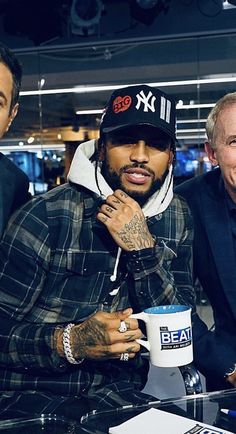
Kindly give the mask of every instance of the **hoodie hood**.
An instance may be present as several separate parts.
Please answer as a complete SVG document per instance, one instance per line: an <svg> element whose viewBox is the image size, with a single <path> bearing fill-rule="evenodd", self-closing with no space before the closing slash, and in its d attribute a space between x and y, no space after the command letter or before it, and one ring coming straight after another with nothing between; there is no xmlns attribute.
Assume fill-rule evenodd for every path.
<svg viewBox="0 0 236 434"><path fill-rule="evenodd" d="M78 185L80 185L86 188L100 196L101 194L97 186L95 174L95 162L91 162L90 159L94 153L96 148L96 140L91 140L81 144L77 149L73 158L68 175L68 180ZM145 217L151 217L162 212L167 208L173 197L173 188L172 165L171 165L167 176L164 183L161 188L151 196L142 209ZM98 167L97 180L104 199L109 195L113 193L113 191L102 175L99 166ZM118 247L113 273L110 277L111 282L115 282L117 278L117 272L122 249ZM120 287L113 289L110 293L110 295L115 296L118 292Z"/></svg>
<svg viewBox="0 0 236 434"><path fill-rule="evenodd" d="M96 148L96 141L94 139L83 143L78 147L73 158L68 175L68 180L74 183L82 186L99 195L101 195L96 183L95 170L95 163L90 161L90 159L94 153ZM173 197L173 179L172 174L173 168L171 164L167 177L160 189L152 195L142 208L145 217L151 217L164 211L169 205ZM104 178L101 173L99 166L97 175L98 183L104 199L109 195L113 193L113 191Z"/></svg>

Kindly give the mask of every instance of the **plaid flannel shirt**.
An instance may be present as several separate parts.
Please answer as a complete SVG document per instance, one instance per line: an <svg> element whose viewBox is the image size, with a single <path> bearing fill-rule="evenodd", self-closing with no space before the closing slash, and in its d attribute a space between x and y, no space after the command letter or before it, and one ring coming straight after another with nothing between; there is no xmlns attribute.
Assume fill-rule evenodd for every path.
<svg viewBox="0 0 236 434"><path fill-rule="evenodd" d="M128 400L122 397L122 390L127 390L127 384L132 384L134 392L142 389L146 381L148 368L139 355L126 363L116 360L95 362L87 359L80 365L72 366L63 358L59 356L53 345L53 337L56 327L62 327L69 322L80 323L99 310L112 311L132 306L135 312L154 305L167 304L182 304L194 306L195 301L191 270L192 252L191 247L193 235L192 220L185 202L176 195L165 212L148 219L149 230L157 239L156 247L137 251L123 252L120 259L117 281L113 283L109 280L114 268L117 251L117 246L104 226L96 220L96 214L102 199L96 195L75 185L66 184L32 200L15 213L11 219L0 246L0 318L1 322L0 335L0 387L2 391L37 391L43 395L66 396L83 396L108 405L122 405ZM110 294L115 287L119 287L118 293L114 297Z"/></svg>

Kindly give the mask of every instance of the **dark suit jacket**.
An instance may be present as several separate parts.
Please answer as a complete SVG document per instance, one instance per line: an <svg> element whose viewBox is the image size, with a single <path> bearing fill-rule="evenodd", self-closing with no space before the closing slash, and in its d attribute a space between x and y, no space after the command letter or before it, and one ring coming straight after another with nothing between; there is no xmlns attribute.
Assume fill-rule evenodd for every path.
<svg viewBox="0 0 236 434"><path fill-rule="evenodd" d="M0 153L0 239L10 216L15 210L26 202L32 196L28 193L29 183L28 179L25 173L21 170L10 160L7 157Z"/></svg>
<svg viewBox="0 0 236 434"><path fill-rule="evenodd" d="M193 252L194 275L198 278L211 303L213 309L215 322L215 332L209 332L200 321L196 320L194 327L195 362L200 370L206 377L209 389L217 389L230 387L224 379L224 375L236 362L236 260L233 247L232 236L225 198L222 192L222 181L219 168L194 178L176 187L176 192L185 198L193 214L195 235L194 239Z"/></svg>

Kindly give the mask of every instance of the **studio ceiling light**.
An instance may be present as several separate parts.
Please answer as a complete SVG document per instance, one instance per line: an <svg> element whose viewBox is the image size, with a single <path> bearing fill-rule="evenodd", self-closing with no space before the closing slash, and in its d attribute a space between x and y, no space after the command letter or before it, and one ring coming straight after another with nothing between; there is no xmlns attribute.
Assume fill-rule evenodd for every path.
<svg viewBox="0 0 236 434"><path fill-rule="evenodd" d="M131 0L130 7L130 13L131 17L140 22L147 25L151 25L157 16L162 12L167 12L169 8L169 4L171 0Z"/></svg>
<svg viewBox="0 0 236 434"><path fill-rule="evenodd" d="M73 0L70 13L71 25L71 30L73 34L85 35L85 36L89 34L93 34L95 30L94 26L98 24L100 20L103 6L102 2L99 0Z"/></svg>
<svg viewBox="0 0 236 434"><path fill-rule="evenodd" d="M103 85L93 86L87 85L77 86L70 88L44 89L40 90L25 91L21 91L20 94L21 96L44 95L54 94L71 93L90 93L104 91L110 91L118 89L121 87L120 83L119 85ZM180 80L161 82L135 83L129 83L123 84L122 87L134 85L139 85L146 84L153 87L166 87L181 86L198 85L236 82L236 76L232 76L230 77L208 78L200 79L184 80Z"/></svg>

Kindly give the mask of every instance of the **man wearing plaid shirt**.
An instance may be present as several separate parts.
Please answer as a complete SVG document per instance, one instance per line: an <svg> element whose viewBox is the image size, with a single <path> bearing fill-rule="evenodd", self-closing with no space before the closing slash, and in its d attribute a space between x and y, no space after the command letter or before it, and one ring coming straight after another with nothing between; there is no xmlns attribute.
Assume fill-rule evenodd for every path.
<svg viewBox="0 0 236 434"><path fill-rule="evenodd" d="M2 393L0 406L7 409L6 416L30 413L56 413L75 418L92 409L142 403L152 398L141 392L147 380L149 362L141 358L140 347L136 340L142 336L138 321L129 315L151 306L169 304L183 304L193 307L195 302L191 273L192 220L185 202L173 193L173 160L175 156L175 105L171 98L160 90L143 85L118 89L112 94L102 117L99 141L92 140L79 146L72 162L67 183L35 198L21 209L11 220L0 247L0 345L0 382Z"/></svg>

